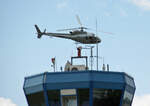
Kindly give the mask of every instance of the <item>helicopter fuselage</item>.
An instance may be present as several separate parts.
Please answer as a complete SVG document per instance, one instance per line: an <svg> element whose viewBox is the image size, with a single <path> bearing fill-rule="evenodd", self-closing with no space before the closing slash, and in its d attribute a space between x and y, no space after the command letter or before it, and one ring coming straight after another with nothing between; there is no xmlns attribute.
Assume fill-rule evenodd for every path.
<svg viewBox="0 0 150 106"><path fill-rule="evenodd" d="M37 34L38 36L36 37L40 38L43 36L41 35L46 35L52 37L57 37L61 38L70 39L77 42L85 44L96 44L101 42L101 39L99 37L95 36L95 34L94 33L90 33L82 30L78 30L72 31L69 33L54 33L46 32L46 30L43 31L45 32L41 32L37 25L35 25L36 31L37 29Z"/></svg>
<svg viewBox="0 0 150 106"><path fill-rule="evenodd" d="M85 44L96 44L101 42L101 39L93 34L94 33L82 32L73 32L69 34L66 33L65 35L64 32L61 36L61 33L56 33L58 34L54 33L45 33L45 35L52 36L53 37L57 37L69 39L73 40L77 42L79 42Z"/></svg>

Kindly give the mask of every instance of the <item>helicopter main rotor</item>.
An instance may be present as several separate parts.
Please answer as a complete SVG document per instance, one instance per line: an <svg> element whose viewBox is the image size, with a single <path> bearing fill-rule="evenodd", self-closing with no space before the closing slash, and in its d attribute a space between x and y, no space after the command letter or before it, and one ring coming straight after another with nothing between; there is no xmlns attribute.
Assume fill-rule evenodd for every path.
<svg viewBox="0 0 150 106"><path fill-rule="evenodd" d="M74 28L62 29L56 30L59 31L67 31L74 30L72 31L76 30L79 30L83 32L85 28L86 30L90 28L84 27L83 26L78 15L76 15L76 17L77 21L80 26L81 27Z"/></svg>
<svg viewBox="0 0 150 106"><path fill-rule="evenodd" d="M84 28L86 30L92 30L94 29L88 28L83 26L78 15L76 15L76 19L78 23L80 26L80 27L73 28L63 29L55 30L58 31L70 31L71 33L74 32L84 32ZM108 32L102 31L104 30L101 30L97 31L103 33L107 34L114 35L114 33ZM96 30L94 30L94 31L95 31Z"/></svg>

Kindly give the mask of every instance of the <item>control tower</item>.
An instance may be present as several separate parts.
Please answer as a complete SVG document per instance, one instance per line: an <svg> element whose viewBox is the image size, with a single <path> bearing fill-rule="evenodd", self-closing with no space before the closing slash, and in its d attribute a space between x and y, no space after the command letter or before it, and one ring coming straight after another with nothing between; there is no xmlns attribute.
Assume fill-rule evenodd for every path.
<svg viewBox="0 0 150 106"><path fill-rule="evenodd" d="M25 77L24 85L23 87L26 98L28 105L29 106L131 106L135 91L135 85L134 80L132 77L127 74L123 72L112 72L88 70L76 71L68 72L70 71L62 72L47 72L36 75Z"/></svg>

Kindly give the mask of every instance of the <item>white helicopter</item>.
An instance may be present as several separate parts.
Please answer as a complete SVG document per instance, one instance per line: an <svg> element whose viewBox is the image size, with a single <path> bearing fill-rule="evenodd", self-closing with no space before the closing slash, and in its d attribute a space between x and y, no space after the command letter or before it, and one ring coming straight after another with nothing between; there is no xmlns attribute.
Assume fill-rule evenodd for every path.
<svg viewBox="0 0 150 106"><path fill-rule="evenodd" d="M101 42L101 39L93 33L90 33L83 30L85 29L89 29L87 28L82 26L82 25L78 16L76 16L77 20L80 25L80 27L76 28L65 29L57 30L58 31L64 31L68 30L71 32L67 33L56 33L46 32L46 28L42 33L40 30L38 26L36 24L35 26L37 33L37 38L41 38L43 34L44 35L45 35L53 37L57 37L61 38L70 39L77 42L84 44L97 44Z"/></svg>

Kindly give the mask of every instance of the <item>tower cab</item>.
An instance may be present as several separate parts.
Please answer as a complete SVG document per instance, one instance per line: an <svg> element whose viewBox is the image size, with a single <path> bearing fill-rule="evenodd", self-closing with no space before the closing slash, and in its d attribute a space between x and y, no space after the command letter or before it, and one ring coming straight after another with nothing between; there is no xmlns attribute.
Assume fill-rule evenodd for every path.
<svg viewBox="0 0 150 106"><path fill-rule="evenodd" d="M130 76L123 72L112 72L96 71L92 71L84 70L86 71L66 72L46 72L41 74L30 76L25 78L23 89L29 106L131 106L134 95L135 90L135 86L134 79Z"/></svg>

